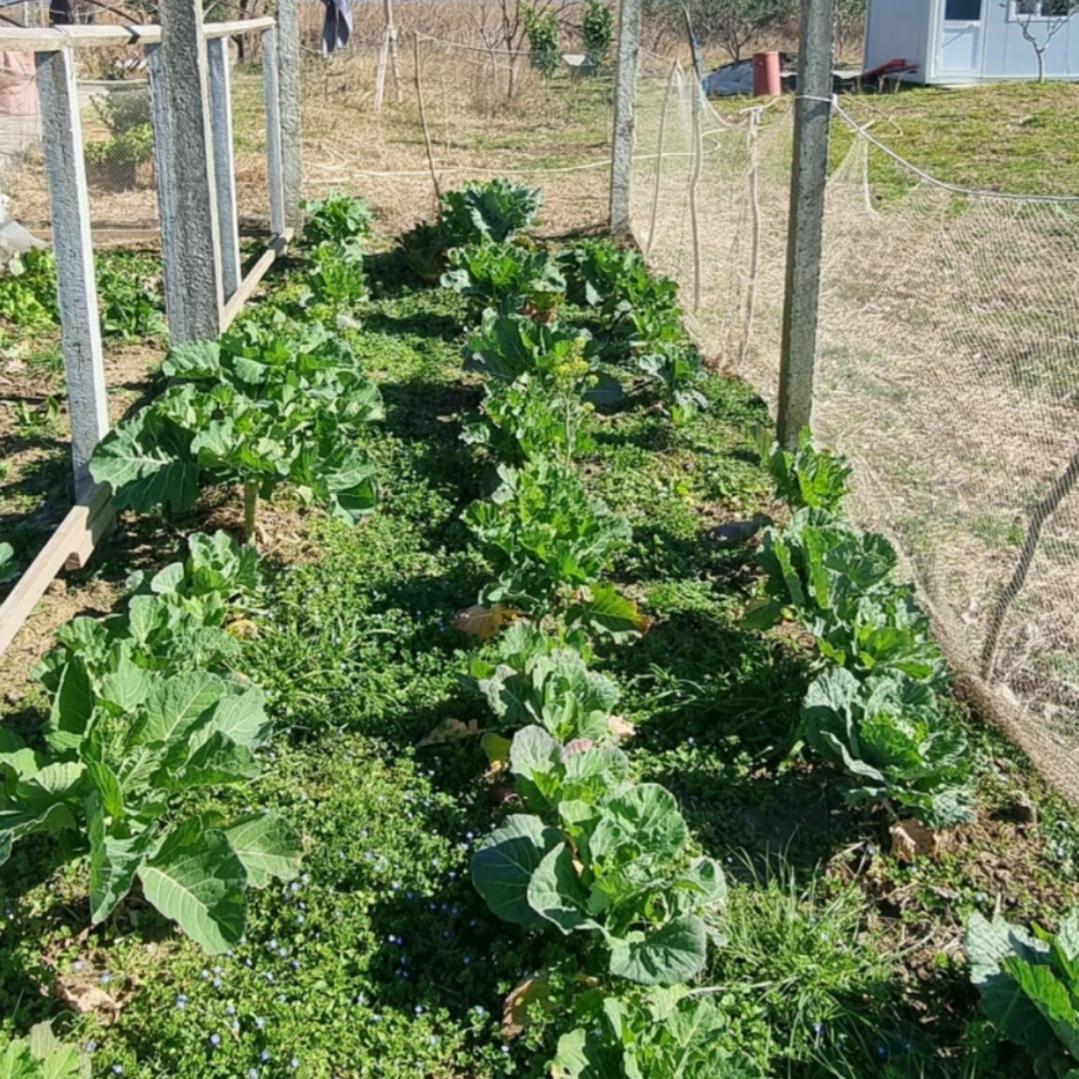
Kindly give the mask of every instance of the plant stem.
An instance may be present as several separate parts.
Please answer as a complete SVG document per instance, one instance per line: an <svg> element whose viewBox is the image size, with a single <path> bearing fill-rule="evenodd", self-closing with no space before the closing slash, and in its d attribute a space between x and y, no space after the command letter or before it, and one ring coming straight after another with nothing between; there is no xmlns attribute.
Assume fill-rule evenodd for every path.
<svg viewBox="0 0 1079 1079"><path fill-rule="evenodd" d="M256 521L256 515L258 499L258 486L256 482L249 481L244 484L244 541L249 546L255 547Z"/></svg>

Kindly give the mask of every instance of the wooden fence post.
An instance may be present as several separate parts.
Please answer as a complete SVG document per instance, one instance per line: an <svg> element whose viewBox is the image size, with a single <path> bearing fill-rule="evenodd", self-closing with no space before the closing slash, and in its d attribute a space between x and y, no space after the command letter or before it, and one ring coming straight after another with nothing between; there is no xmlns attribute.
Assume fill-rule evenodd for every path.
<svg viewBox="0 0 1079 1079"><path fill-rule="evenodd" d="M267 165L271 231L276 239L285 231L287 216L285 191L284 160L282 145L282 132L280 78L275 28L267 28L261 32L262 48L266 126Z"/></svg>
<svg viewBox="0 0 1079 1079"><path fill-rule="evenodd" d="M40 99L54 247L56 259L63 357L70 409L72 459L76 500L85 497L93 486L88 467L93 450L109 429L107 400L90 223L90 212L83 154L81 122L73 51L67 49L36 54L37 82Z"/></svg>
<svg viewBox="0 0 1079 1079"><path fill-rule="evenodd" d="M302 226L302 164L300 90L301 70L299 0L277 0L276 26L281 141L282 145L283 189L285 224L298 233Z"/></svg>
<svg viewBox="0 0 1079 1079"><path fill-rule="evenodd" d="M630 192L634 131L635 95L639 54L640 0L621 0L618 38L609 211L609 228L616 237L630 232Z"/></svg>
<svg viewBox="0 0 1079 1079"><path fill-rule="evenodd" d="M833 0L802 0L791 188L777 419L779 443L790 450L796 448L800 430L811 424L814 370L819 303L822 232L827 177L829 133L833 87L832 64L833 40Z"/></svg>
<svg viewBox="0 0 1079 1079"><path fill-rule="evenodd" d="M162 43L150 50L150 80L159 209L164 263L164 283L170 338L173 343L216 338L220 332L223 303L218 217L211 141L206 43L202 31L202 8L200 0L162 0L160 12Z"/></svg>
<svg viewBox="0 0 1079 1079"><path fill-rule="evenodd" d="M226 301L236 292L241 276L237 204L235 184L229 60L229 37L218 37L207 41L213 157L220 236L222 290Z"/></svg>

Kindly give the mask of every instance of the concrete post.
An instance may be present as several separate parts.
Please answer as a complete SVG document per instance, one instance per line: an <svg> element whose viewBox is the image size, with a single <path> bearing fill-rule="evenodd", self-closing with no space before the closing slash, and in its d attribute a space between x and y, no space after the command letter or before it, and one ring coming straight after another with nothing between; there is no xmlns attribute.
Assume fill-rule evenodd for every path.
<svg viewBox="0 0 1079 1079"><path fill-rule="evenodd" d="M300 92L301 70L299 0L277 0L277 50L283 173L283 188L285 224L298 232L302 225L302 161Z"/></svg>
<svg viewBox="0 0 1079 1079"><path fill-rule="evenodd" d="M90 212L83 154L81 122L73 51L65 50L36 54L37 84L40 98L54 249L56 258L62 346L69 402L71 429L71 447L76 499L84 497L92 486L88 465L93 449L109 430L106 390L90 222Z"/></svg>
<svg viewBox="0 0 1079 1079"><path fill-rule="evenodd" d="M630 231L630 191L634 130L635 95L639 54L640 0L621 0L618 36L611 179L610 183L609 228L614 235L624 235Z"/></svg>
<svg viewBox="0 0 1079 1079"><path fill-rule="evenodd" d="M801 24L789 220L777 422L779 443L790 450L796 448L800 430L810 425L813 401L813 385L819 303L822 233L828 162L828 149L833 81L833 0L801 0Z"/></svg>
<svg viewBox="0 0 1079 1079"><path fill-rule="evenodd" d="M220 332L223 297L218 217L211 137L206 43L202 33L202 9L200 0L162 0L160 11L162 42L148 51L159 209L164 261L164 285L170 337L173 343L216 338Z"/></svg>
<svg viewBox="0 0 1079 1079"><path fill-rule="evenodd" d="M262 48L266 126L267 168L271 231L276 238L285 231L287 217L285 195L280 100L280 83L275 29L269 28L262 31Z"/></svg>

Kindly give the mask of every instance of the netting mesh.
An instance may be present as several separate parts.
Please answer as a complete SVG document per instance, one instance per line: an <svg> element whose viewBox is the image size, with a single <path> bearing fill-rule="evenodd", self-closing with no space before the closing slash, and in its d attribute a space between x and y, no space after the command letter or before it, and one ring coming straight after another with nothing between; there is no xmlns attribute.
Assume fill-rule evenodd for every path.
<svg viewBox="0 0 1079 1079"><path fill-rule="evenodd" d="M819 438L845 452L855 464L852 517L892 539L933 614L955 667L975 676L999 716L1049 776L1074 797L1079 794L1079 281L1073 271L1079 257L1079 200L976 193L940 184L896 157L839 108L835 121L851 147L830 178L826 196L814 422ZM696 286L702 299L692 326L711 358L748 379L771 404L777 393L793 119L787 105L746 111L732 124L694 97L694 81L677 69L648 71L639 85L633 216L634 232L656 266L679 281L691 307ZM696 196L700 258L694 258L692 177L695 151L703 164Z"/></svg>

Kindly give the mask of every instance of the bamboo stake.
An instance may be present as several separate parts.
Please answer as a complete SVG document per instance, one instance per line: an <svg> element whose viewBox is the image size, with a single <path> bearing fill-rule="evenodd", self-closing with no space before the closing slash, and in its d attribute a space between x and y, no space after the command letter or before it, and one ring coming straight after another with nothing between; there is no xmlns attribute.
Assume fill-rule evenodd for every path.
<svg viewBox="0 0 1079 1079"><path fill-rule="evenodd" d="M751 245L749 274L747 286L745 316L742 339L739 354L739 364L743 369L749 350L754 316L761 241L761 221L759 201L758 164L758 130L760 118L760 109L754 109L750 112L747 138L749 147L750 168L749 173L749 184L751 219Z"/></svg>
<svg viewBox="0 0 1079 1079"><path fill-rule="evenodd" d="M422 84L420 58L418 40L418 34L413 32L413 41L414 60L415 70L415 83L418 101L421 124L425 142L428 163L435 195L436 207L441 201L441 194L434 159L430 134L426 116L426 112Z"/></svg>

